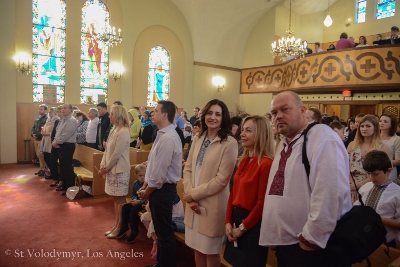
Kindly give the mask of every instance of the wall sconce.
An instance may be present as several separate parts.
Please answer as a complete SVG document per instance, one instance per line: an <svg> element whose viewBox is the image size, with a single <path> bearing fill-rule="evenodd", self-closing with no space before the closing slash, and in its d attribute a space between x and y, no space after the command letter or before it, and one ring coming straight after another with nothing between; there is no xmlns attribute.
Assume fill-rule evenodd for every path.
<svg viewBox="0 0 400 267"><path fill-rule="evenodd" d="M220 92L220 90L223 90L225 85L225 79L219 76L215 76L215 78L214 76L212 80L213 86L214 84L217 88L217 92Z"/></svg>
<svg viewBox="0 0 400 267"><path fill-rule="evenodd" d="M31 57L26 53L22 52L17 54L14 56L14 59L16 63L16 70L22 74L24 74L28 75L31 71L31 67L30 62L31 64Z"/></svg>
<svg viewBox="0 0 400 267"><path fill-rule="evenodd" d="M347 19L345 23L346 28L347 27L351 26L351 19Z"/></svg>
<svg viewBox="0 0 400 267"><path fill-rule="evenodd" d="M118 63L112 63L111 65L110 63L109 72L110 76L114 81L115 82L122 78L122 75L124 71L124 69L122 65Z"/></svg>

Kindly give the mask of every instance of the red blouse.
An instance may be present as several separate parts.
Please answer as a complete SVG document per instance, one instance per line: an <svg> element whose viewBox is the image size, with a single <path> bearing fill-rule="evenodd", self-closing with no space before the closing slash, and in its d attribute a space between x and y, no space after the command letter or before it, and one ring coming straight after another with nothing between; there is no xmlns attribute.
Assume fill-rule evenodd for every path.
<svg viewBox="0 0 400 267"><path fill-rule="evenodd" d="M232 217L233 207L237 207L249 210L251 211L247 218L242 221L246 229L250 229L256 225L261 220L262 216L264 202L268 181L269 172L272 164L272 160L266 157L262 158L258 166L258 157L252 157L246 156L241 162L234 176L234 183L228 202L225 223L232 223Z"/></svg>

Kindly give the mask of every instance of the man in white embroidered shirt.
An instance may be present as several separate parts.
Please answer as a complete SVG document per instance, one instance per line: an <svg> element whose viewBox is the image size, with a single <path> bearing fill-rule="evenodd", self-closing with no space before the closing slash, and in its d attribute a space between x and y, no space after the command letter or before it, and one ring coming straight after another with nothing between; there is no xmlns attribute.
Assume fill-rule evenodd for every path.
<svg viewBox="0 0 400 267"><path fill-rule="evenodd" d="M270 171L263 212L259 244L264 246L275 247L278 264L278 267L320 266L329 267L338 266L329 257L325 248L328 240L336 225L337 220L351 208L349 181L349 160L346 150L337 134L326 125L318 124L312 127L307 135L307 157L310 163L310 174L308 179L302 160L303 130L307 128L306 109L297 93L286 91L276 95L271 104L271 113L273 117L273 123L278 131L282 135L281 142L276 151L274 160Z"/></svg>
<svg viewBox="0 0 400 267"><path fill-rule="evenodd" d="M149 266L161 266L176 267L176 250L174 234L172 226L172 211L173 203L176 193L176 183L181 179L182 171L182 146L181 141L175 129L174 121L176 109L175 103L169 101L158 101L158 105L156 106L152 115L152 121L159 129L148 159L144 186L137 193L143 199L149 199L151 213L158 242L157 247L157 257L158 263Z"/></svg>

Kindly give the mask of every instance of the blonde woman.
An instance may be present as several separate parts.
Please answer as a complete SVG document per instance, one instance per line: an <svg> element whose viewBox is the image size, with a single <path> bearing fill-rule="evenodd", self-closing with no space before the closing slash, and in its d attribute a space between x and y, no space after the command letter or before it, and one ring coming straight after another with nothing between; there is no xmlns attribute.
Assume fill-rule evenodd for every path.
<svg viewBox="0 0 400 267"><path fill-rule="evenodd" d="M353 175L356 182L357 188L359 188L366 183L371 181L371 177L368 177L368 173L364 170L362 164L366 154L373 150L379 150L384 152L390 156L390 151L388 146L383 143L380 137L379 122L377 117L373 115L365 115L360 121L358 128L356 133L355 140L350 143L347 149L349 154L350 166L350 170ZM353 200L355 200L356 194L356 189L353 181L350 176L350 188L352 192Z"/></svg>
<svg viewBox="0 0 400 267"><path fill-rule="evenodd" d="M226 245L224 256L225 259L234 266L244 266L265 267L267 262L268 248L264 246L259 246L259 241L262 213L264 205L264 199L267 187L269 174L273 159L274 149L274 143L271 123L265 117L257 116L251 116L245 118L242 124L241 139L244 150L244 154L239 160L239 166L234 176L233 188L229 197L225 221L226 235L229 241ZM234 242L237 242L237 247L234 247Z"/></svg>
<svg viewBox="0 0 400 267"><path fill-rule="evenodd" d="M116 238L120 230L122 221L121 220L121 211L122 205L126 204L125 198L128 193L129 188L130 172L129 149L130 142L129 123L129 118L126 109L122 106L115 105L111 107L110 116L110 122L114 125L110 132L107 142L106 148L100 166L99 175L106 175L105 192L113 197L114 203L114 208L116 219L114 227L105 233L108 238Z"/></svg>

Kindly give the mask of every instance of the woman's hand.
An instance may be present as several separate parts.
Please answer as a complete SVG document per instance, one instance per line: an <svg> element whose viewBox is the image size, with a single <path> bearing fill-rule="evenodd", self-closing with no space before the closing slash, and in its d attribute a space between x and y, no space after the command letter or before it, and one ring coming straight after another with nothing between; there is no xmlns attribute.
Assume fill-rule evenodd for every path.
<svg viewBox="0 0 400 267"><path fill-rule="evenodd" d="M356 191L355 184L354 183L350 183L350 190L352 191Z"/></svg>
<svg viewBox="0 0 400 267"><path fill-rule="evenodd" d="M185 193L187 192L183 193L183 198L185 202L189 203L194 201L193 198L192 198L190 193Z"/></svg>
<svg viewBox="0 0 400 267"><path fill-rule="evenodd" d="M229 241L232 242L236 240L237 239L233 237L232 229L232 225L230 223L226 223L225 225L226 235Z"/></svg>
<svg viewBox="0 0 400 267"><path fill-rule="evenodd" d="M105 167L101 167L98 173L100 176L101 176L107 173L107 171Z"/></svg>
<svg viewBox="0 0 400 267"><path fill-rule="evenodd" d="M242 231L238 228L232 228L232 236L234 240L235 240L243 235L244 232Z"/></svg>
<svg viewBox="0 0 400 267"><path fill-rule="evenodd" d="M192 209L195 213L200 214L200 209L198 203L199 202L191 201L193 202L188 203L190 202L186 202L189 204L191 210Z"/></svg>

